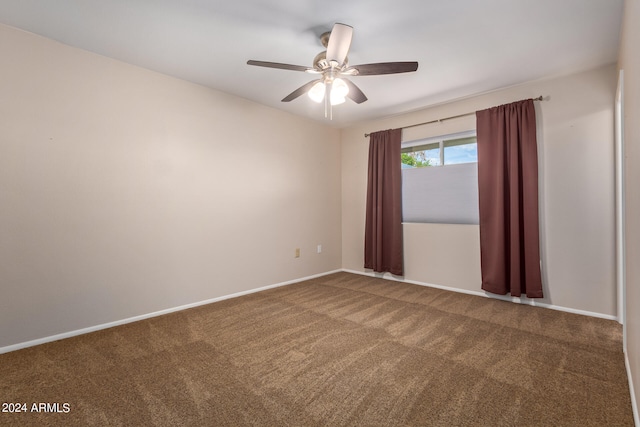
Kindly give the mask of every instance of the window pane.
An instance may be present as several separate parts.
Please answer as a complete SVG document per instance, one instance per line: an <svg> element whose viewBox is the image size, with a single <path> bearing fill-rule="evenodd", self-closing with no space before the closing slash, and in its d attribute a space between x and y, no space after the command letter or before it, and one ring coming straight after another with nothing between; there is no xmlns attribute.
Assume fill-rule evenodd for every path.
<svg viewBox="0 0 640 427"><path fill-rule="evenodd" d="M433 143L422 145L402 148L401 152L403 168L410 168L432 166L440 165L439 147L439 143Z"/></svg>
<svg viewBox="0 0 640 427"><path fill-rule="evenodd" d="M477 162L477 142L475 137L469 137L471 138L466 138L444 141L444 163L445 165Z"/></svg>

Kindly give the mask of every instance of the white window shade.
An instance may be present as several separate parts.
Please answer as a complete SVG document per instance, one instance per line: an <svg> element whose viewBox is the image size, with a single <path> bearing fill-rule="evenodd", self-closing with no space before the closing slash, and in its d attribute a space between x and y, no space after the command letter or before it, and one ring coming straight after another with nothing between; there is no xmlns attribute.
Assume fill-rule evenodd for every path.
<svg viewBox="0 0 640 427"><path fill-rule="evenodd" d="M429 167L402 169L402 198L403 222L466 224L479 224L477 171L477 163L452 164L444 167Z"/></svg>

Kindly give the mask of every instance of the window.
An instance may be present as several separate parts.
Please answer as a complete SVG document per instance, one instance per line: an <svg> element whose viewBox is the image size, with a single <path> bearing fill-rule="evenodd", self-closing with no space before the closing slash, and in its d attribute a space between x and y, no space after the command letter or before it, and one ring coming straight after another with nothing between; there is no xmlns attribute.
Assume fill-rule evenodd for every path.
<svg viewBox="0 0 640 427"><path fill-rule="evenodd" d="M475 131L471 131L421 140L402 143L401 153L402 159L402 178L403 222L442 223L478 224L477 153L477 144Z"/></svg>
<svg viewBox="0 0 640 427"><path fill-rule="evenodd" d="M477 144L475 132L471 135L466 135L469 133L449 135L449 138L441 137L434 141L434 139L415 141L408 143L404 143L401 151L403 168L409 168L446 165L477 162Z"/></svg>

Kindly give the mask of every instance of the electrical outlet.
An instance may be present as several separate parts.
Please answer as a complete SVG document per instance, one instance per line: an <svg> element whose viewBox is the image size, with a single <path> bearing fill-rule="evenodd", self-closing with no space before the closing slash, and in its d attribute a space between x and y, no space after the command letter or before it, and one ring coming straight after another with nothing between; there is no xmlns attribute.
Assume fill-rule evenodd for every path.
<svg viewBox="0 0 640 427"><path fill-rule="evenodd" d="M296 248L295 251L295 258L299 258L300 256L300 248Z"/></svg>
<svg viewBox="0 0 640 427"><path fill-rule="evenodd" d="M322 245L318 244L320 245L317 245L317 252L318 254L322 253Z"/></svg>

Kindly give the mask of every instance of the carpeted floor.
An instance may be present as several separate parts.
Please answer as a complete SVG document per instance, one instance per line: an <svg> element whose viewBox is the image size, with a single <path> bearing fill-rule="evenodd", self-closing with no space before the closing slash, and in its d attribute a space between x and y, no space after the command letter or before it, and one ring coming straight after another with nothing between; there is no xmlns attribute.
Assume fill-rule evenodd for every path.
<svg viewBox="0 0 640 427"><path fill-rule="evenodd" d="M621 326L615 322L346 273L336 274L31 348L0 355L0 401L7 403L26 403L27 413L0 412L0 425L176 426L180 425L231 426L615 426L634 425L621 341ZM33 403L49 403L48 412L32 412Z"/></svg>

